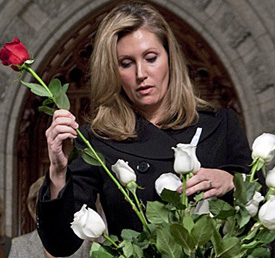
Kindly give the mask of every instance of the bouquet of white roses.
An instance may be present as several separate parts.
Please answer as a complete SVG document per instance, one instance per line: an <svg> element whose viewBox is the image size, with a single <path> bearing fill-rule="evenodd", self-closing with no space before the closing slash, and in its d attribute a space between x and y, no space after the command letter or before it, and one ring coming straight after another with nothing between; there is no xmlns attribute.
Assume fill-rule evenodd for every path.
<svg viewBox="0 0 275 258"><path fill-rule="evenodd" d="M177 258L186 257L270 257L270 250L268 246L275 238L275 168L265 173L265 165L271 162L275 154L275 135L269 134L263 134L254 141L252 148L252 156L253 160L251 174L246 176L236 173L234 177L234 201L233 206L220 199L203 199L203 193L197 194L194 200L190 201L185 195L185 182L201 167L196 155L196 144L200 131L195 135L194 140L189 144L179 144L174 148L175 154L174 170L178 175L171 173L164 173L155 182L156 191L161 197L162 201L147 202L145 211L136 193L137 186L135 171L128 165L127 161L119 160L112 167L113 174L106 166L103 157L93 149L91 145L77 129L80 136L86 144L88 148L81 150L83 159L90 164L102 166L118 187L136 213L138 218L143 224L143 232L138 232L128 229L124 229L120 236L109 236L104 233L106 228L103 220L97 213L84 204L80 211L76 213L71 227L80 238L92 240L102 235L107 239L103 244L93 243L91 248L90 257L173 257ZM39 109L48 114L52 115L55 109L52 105L55 104L56 108L70 109L70 104L66 92L68 85L61 85L60 80L54 79L47 86L30 67L33 62L30 57L26 48L16 37L13 42L7 43L0 51L0 59L4 65L9 65L16 71L26 71L32 74L40 84L21 82L35 94L47 98ZM266 184L270 190L264 198L260 193L261 186L255 178L255 172L261 169L266 176ZM183 193L179 194L175 190L183 183Z"/></svg>

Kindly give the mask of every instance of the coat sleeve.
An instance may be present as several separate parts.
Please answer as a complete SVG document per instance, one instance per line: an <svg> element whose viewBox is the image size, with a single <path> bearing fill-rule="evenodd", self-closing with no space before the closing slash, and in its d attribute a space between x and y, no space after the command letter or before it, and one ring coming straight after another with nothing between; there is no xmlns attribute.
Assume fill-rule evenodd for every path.
<svg viewBox="0 0 275 258"><path fill-rule="evenodd" d="M81 245L83 241L76 236L70 226L71 222L73 221L74 213L81 208L82 204L86 203L91 208L95 209L96 194L100 191L101 182L100 173L98 173L98 168L90 165L83 161L81 157L79 157L67 167L66 184L56 199L51 200L49 188L50 184L49 174L47 173L44 183L40 189L37 207L37 226L38 232L44 246L48 252L54 256L68 256L74 253ZM82 149L86 147L82 141L78 140L75 144ZM87 139L88 133L83 132L86 139Z"/></svg>
<svg viewBox="0 0 275 258"><path fill-rule="evenodd" d="M227 121L227 133L226 137L227 141L226 143L227 147L226 156L227 154L227 164L220 167L219 168L227 171L233 174L236 172L245 173L245 174L249 173L250 169L249 165L252 163L251 152L247 138L240 124L239 118L235 112L230 109L226 109Z"/></svg>

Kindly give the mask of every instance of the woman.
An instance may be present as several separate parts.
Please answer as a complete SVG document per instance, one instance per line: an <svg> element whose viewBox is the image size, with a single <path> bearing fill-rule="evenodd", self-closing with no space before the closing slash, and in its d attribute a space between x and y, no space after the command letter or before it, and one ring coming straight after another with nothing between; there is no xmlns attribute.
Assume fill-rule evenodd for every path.
<svg viewBox="0 0 275 258"><path fill-rule="evenodd" d="M247 165L251 163L249 146L233 111L222 109L216 112L206 103L194 95L180 48L169 26L158 12L145 3L126 1L115 8L105 17L98 29L91 64L91 114L90 125L81 129L84 135L91 143L97 151L103 154L109 168L119 159L127 160L137 175L137 183L145 189L137 193L144 202L157 199L157 195L154 189L154 182L162 174L173 170L174 154L172 148L178 143L189 143L198 127L202 127L202 134L197 147L197 156L203 166L198 173L187 182L187 194L191 195L199 190L205 190L204 198L215 196L224 196L234 188L233 179L233 172L247 172ZM76 237L70 227L74 213L85 203L93 209L97 193L99 193L108 224L109 233L119 235L123 228L142 229L141 225L117 188L101 167L95 167L87 164L80 157L68 166L68 159L73 147L73 141L77 136L75 130L78 126L73 115L64 109L55 112L52 123L46 133L50 160L50 169L40 193L38 209L39 226L38 231L47 250L54 255L61 256L72 254L80 245L82 241ZM78 147L85 148L83 141L77 139L76 143Z"/></svg>
<svg viewBox="0 0 275 258"><path fill-rule="evenodd" d="M40 258L55 258L47 252L43 246L40 238L36 229L29 233L13 238L11 244L11 249L8 258L27 258L31 257ZM36 209L39 190L41 187L44 180L44 176L38 179L30 186L28 195L27 200L27 204L28 210L35 223L36 221ZM68 257L75 258L86 258L90 257L89 254L90 244L88 241L84 241L84 242L77 252Z"/></svg>

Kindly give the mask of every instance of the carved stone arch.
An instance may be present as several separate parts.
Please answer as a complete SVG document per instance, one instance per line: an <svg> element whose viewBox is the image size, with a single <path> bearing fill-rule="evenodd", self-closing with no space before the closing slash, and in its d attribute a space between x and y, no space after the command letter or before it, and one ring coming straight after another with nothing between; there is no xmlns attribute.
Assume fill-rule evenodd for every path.
<svg viewBox="0 0 275 258"><path fill-rule="evenodd" d="M66 34L59 38L54 46L45 56L44 60L40 62L37 72L47 83L53 78L58 78L64 83L71 83L68 92L71 103L71 110L77 117L80 124L84 123L83 114L87 110L89 98L89 88L87 83L89 79L88 61L93 49L92 45L94 36L98 25L104 15L113 7L114 3L112 1L94 10L84 17L68 30ZM17 188L17 209L15 229L18 235L26 233L32 230L35 226L30 217L26 209L25 200L30 184L39 177L45 174L48 164L46 140L44 134L46 129L50 123L50 117L38 112L38 107L41 103L42 99L28 92L22 106L16 142L17 168L18 187ZM181 45L186 56L192 79L196 88L202 97L206 99L214 102L219 106L233 108L242 117L242 109L232 81L220 60L213 50L199 34L183 20L164 7L153 3L160 11L168 21Z"/></svg>

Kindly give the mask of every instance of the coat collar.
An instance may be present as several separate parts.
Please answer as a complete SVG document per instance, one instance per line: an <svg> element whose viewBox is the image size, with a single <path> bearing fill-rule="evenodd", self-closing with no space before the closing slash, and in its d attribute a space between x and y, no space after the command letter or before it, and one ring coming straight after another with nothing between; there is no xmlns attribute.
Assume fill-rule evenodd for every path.
<svg viewBox="0 0 275 258"><path fill-rule="evenodd" d="M198 127L202 127L202 133L198 145L210 136L214 132L221 122L221 118L217 116L215 112L199 112L199 121L194 125L181 130L162 130L158 128L154 125L148 121L142 118L139 119L137 124L138 126L139 135L136 139L132 140L127 140L119 142L111 140L98 139L98 140L116 150L123 153L146 159L155 159L159 160L168 159L174 158L174 152L171 148L176 146L179 143L190 143Z"/></svg>

